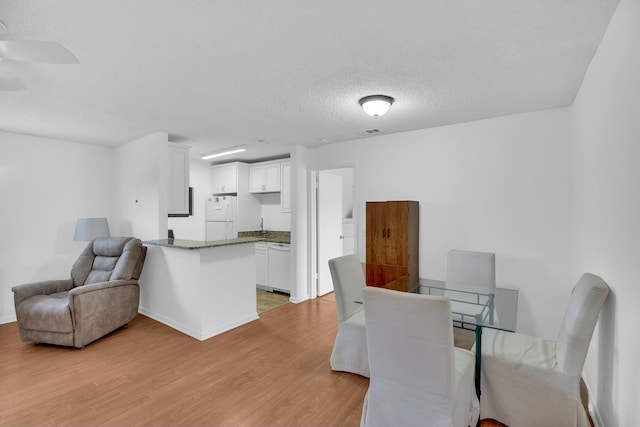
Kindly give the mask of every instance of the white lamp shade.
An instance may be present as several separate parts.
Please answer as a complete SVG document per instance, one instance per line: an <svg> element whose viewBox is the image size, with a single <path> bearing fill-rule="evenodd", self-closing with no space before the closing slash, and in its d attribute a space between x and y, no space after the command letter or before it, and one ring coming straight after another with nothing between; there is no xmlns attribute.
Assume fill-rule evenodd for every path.
<svg viewBox="0 0 640 427"><path fill-rule="evenodd" d="M374 95L372 96L368 96L363 98L359 101L365 113L371 116L376 118L388 112L392 103L393 103L394 99L390 97L383 95Z"/></svg>
<svg viewBox="0 0 640 427"><path fill-rule="evenodd" d="M110 237L110 235L107 218L78 218L76 225L74 237L74 241L90 241L99 237Z"/></svg>

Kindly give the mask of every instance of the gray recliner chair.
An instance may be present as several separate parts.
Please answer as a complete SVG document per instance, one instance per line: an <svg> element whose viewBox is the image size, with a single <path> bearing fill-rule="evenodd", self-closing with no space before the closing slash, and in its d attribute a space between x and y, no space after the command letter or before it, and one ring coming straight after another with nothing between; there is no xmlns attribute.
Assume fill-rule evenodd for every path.
<svg viewBox="0 0 640 427"><path fill-rule="evenodd" d="M146 254L146 249L138 238L127 237L97 238L90 242L73 265L70 278L63 280L51 280L19 285L12 288L20 337L25 342L32 341L80 348L125 325L138 314L139 292L138 280L141 274Z"/></svg>

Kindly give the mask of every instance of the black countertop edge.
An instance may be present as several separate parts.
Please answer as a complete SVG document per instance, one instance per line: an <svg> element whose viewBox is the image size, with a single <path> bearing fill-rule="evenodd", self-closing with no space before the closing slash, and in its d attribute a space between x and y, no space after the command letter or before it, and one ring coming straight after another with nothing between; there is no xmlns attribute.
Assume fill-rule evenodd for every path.
<svg viewBox="0 0 640 427"><path fill-rule="evenodd" d="M262 242L285 243L289 244L291 241L284 241L281 239L274 239L254 237L240 237L238 238L225 240L211 241L204 241L180 239L163 239L142 241L144 244L190 250L197 249L201 249L251 243Z"/></svg>

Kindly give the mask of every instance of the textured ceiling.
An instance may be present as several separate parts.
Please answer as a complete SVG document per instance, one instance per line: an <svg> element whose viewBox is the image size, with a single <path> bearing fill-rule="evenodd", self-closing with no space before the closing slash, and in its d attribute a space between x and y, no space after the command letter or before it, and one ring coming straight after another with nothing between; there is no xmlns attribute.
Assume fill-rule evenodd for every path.
<svg viewBox="0 0 640 427"><path fill-rule="evenodd" d="M367 129L377 128L384 134L568 105L572 103L587 68L616 7L618 0L419 0L415 1L327 0L312 2L296 0L265 1L161 0L0 0L0 18L8 27L0 39L59 41L80 57L80 65L50 65L1 60L0 66L20 77L29 90L0 93L0 130L96 144L117 145L158 131L167 132L172 140L192 146L192 156L243 143L251 147L243 159L266 158L288 152L291 143L309 146L365 137ZM388 114L377 119L366 116L357 103L360 97L381 93L397 99Z"/></svg>

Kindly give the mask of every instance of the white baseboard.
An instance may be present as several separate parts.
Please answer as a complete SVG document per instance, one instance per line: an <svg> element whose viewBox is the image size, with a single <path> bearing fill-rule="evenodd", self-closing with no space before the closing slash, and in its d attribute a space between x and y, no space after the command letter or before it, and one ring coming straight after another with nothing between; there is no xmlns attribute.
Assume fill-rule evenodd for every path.
<svg viewBox="0 0 640 427"><path fill-rule="evenodd" d="M235 328L255 320L260 319L256 312L253 314L245 317L212 329L203 332L202 335L201 341Z"/></svg>
<svg viewBox="0 0 640 427"><path fill-rule="evenodd" d="M17 320L15 314L13 315L11 315L0 317L0 324L10 323L18 321Z"/></svg>
<svg viewBox="0 0 640 427"><path fill-rule="evenodd" d="M159 314L140 306L138 312L150 318L166 325L183 333L192 337L200 340L200 337L198 331L172 319L170 319L165 316Z"/></svg>
<svg viewBox="0 0 640 427"><path fill-rule="evenodd" d="M139 307L139 313L142 314L194 338L203 341L214 336L255 320L259 319L258 315L255 313L206 331L200 331L188 326L147 309L143 307Z"/></svg>

